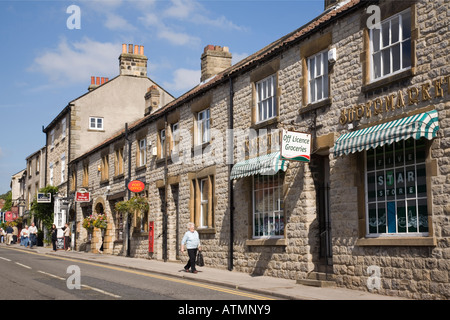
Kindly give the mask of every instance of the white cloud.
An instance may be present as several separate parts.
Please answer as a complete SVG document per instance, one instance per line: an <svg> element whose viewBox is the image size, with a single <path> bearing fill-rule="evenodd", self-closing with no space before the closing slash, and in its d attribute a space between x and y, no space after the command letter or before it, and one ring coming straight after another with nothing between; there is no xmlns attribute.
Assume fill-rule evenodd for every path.
<svg viewBox="0 0 450 320"><path fill-rule="evenodd" d="M133 31L137 29L135 27L129 23L122 17L118 15L113 13L109 13L106 18L105 25L105 27L111 30L129 31Z"/></svg>
<svg viewBox="0 0 450 320"><path fill-rule="evenodd" d="M173 83L165 82L163 87L170 90L185 92L191 89L200 83L201 71L199 70L193 70L181 68L175 71L173 75Z"/></svg>
<svg viewBox="0 0 450 320"><path fill-rule="evenodd" d="M233 65L245 58L246 58L250 55L246 53L233 53L232 56L232 65Z"/></svg>
<svg viewBox="0 0 450 320"><path fill-rule="evenodd" d="M88 82L91 76L111 76L117 74L117 59L121 50L121 45L117 43L105 43L99 42L86 38L78 42L70 43L63 37L55 49L49 49L45 51L39 56L34 59L34 63L28 70L46 75L50 83L46 85L59 85Z"/></svg>

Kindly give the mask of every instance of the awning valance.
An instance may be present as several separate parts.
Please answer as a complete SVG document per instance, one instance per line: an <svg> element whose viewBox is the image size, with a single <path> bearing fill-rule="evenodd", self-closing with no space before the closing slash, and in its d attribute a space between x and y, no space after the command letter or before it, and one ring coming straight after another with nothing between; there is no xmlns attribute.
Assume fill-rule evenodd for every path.
<svg viewBox="0 0 450 320"><path fill-rule="evenodd" d="M357 152L403 140L411 138L418 139L424 137L429 140L435 137L439 128L437 110L426 112L385 123L348 133L340 136L335 143L334 148L334 155L337 156Z"/></svg>
<svg viewBox="0 0 450 320"><path fill-rule="evenodd" d="M235 164L232 169L230 179L235 179L253 175L261 174L268 175L274 175L280 170L286 171L289 162L280 159L280 152L275 152L270 154L269 154L242 161Z"/></svg>

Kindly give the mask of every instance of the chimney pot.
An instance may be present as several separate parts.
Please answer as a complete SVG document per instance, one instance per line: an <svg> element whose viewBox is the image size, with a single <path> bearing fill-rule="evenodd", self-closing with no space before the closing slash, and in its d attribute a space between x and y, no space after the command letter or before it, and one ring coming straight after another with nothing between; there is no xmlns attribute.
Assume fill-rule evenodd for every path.
<svg viewBox="0 0 450 320"><path fill-rule="evenodd" d="M105 78L103 77L101 77L101 84L104 84L105 82Z"/></svg>
<svg viewBox="0 0 450 320"><path fill-rule="evenodd" d="M140 48L140 55L144 55L144 46L141 45Z"/></svg>
<svg viewBox="0 0 450 320"><path fill-rule="evenodd" d="M122 44L122 53L126 53L126 44Z"/></svg>
<svg viewBox="0 0 450 320"><path fill-rule="evenodd" d="M94 85L95 83L95 77L93 76L91 76L91 85Z"/></svg>
<svg viewBox="0 0 450 320"><path fill-rule="evenodd" d="M129 54L133 53L133 44L129 44L128 47L128 53L131 53Z"/></svg>
<svg viewBox="0 0 450 320"><path fill-rule="evenodd" d="M99 85L100 85L100 77L97 77L96 80L96 84Z"/></svg>
<svg viewBox="0 0 450 320"><path fill-rule="evenodd" d="M138 51L138 45L135 45L134 48L134 54L139 54Z"/></svg>

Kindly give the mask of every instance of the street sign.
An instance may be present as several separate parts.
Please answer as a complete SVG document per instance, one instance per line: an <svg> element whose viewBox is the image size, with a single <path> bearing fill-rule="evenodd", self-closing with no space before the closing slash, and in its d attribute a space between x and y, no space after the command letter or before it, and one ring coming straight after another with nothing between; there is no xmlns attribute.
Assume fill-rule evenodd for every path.
<svg viewBox="0 0 450 320"><path fill-rule="evenodd" d="M83 192L77 191L75 195L75 202L90 202L90 192Z"/></svg>
<svg viewBox="0 0 450 320"><path fill-rule="evenodd" d="M128 189L132 192L137 193L143 191L145 187L145 185L142 181L136 180L132 180L128 185Z"/></svg>
<svg viewBox="0 0 450 320"><path fill-rule="evenodd" d="M305 162L310 162L311 138L310 134L292 131L283 130L281 152L281 160L289 160Z"/></svg>
<svg viewBox="0 0 450 320"><path fill-rule="evenodd" d="M40 203L51 203L52 196L51 193L37 193L37 202Z"/></svg>

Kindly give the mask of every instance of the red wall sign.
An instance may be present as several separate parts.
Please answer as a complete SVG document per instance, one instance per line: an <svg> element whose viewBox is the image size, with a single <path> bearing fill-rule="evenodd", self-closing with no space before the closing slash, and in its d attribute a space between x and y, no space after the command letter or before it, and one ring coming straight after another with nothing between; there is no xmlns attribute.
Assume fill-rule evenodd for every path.
<svg viewBox="0 0 450 320"><path fill-rule="evenodd" d="M76 192L75 197L75 201L78 202L90 202L90 192Z"/></svg>
<svg viewBox="0 0 450 320"><path fill-rule="evenodd" d="M137 193L143 191L145 187L145 185L142 181L136 180L132 180L128 185L128 189L132 192Z"/></svg>

